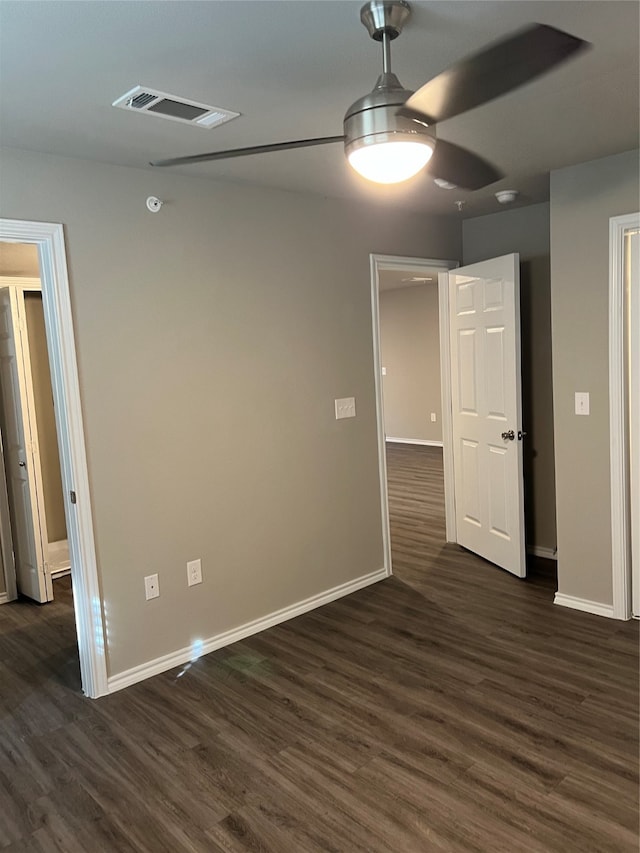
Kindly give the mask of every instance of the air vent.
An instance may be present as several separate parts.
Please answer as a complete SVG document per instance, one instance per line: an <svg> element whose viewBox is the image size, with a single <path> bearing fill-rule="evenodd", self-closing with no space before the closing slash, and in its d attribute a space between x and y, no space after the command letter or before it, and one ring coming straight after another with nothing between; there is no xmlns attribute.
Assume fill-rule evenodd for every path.
<svg viewBox="0 0 640 853"><path fill-rule="evenodd" d="M189 124L206 129L210 129L238 117L240 113L203 104L138 85L114 101L112 106L131 111Z"/></svg>

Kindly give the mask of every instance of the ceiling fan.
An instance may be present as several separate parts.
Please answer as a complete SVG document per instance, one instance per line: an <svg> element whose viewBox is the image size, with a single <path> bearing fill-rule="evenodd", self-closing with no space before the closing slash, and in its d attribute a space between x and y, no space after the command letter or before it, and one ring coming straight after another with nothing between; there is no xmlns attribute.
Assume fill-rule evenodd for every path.
<svg viewBox="0 0 640 853"><path fill-rule="evenodd" d="M399 35L410 14L410 7L406 0L370 0L361 9L360 17L371 38L382 43L383 69L374 89L349 107L344 118L344 135L288 141L153 161L152 166L182 165L343 142L347 158L352 167L366 178L381 183L398 183L414 176L428 164L428 174L442 184L450 184L468 190L477 190L500 179L502 175L495 167L477 155L448 141L436 138L436 124L492 100L539 76L588 46L588 42L547 25L533 24L458 62L432 79L414 93L405 89L391 70L390 57L390 42Z"/></svg>

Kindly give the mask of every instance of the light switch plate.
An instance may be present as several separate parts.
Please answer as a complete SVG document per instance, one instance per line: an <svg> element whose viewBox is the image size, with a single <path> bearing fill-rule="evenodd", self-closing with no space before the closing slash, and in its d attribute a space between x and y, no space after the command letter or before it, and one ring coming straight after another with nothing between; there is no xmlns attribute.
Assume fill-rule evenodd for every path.
<svg viewBox="0 0 640 853"><path fill-rule="evenodd" d="M347 398L335 399L335 415L336 419L351 418L356 416L355 403L355 397L351 397Z"/></svg>
<svg viewBox="0 0 640 853"><path fill-rule="evenodd" d="M435 422L437 421L437 417L435 412L432 412L430 418L431 418L431 422Z"/></svg>
<svg viewBox="0 0 640 853"><path fill-rule="evenodd" d="M588 416L590 413L590 401L589 392L575 392L575 415L584 415Z"/></svg>
<svg viewBox="0 0 640 853"><path fill-rule="evenodd" d="M386 377L387 371L386 367L382 367L381 370L382 375Z"/></svg>

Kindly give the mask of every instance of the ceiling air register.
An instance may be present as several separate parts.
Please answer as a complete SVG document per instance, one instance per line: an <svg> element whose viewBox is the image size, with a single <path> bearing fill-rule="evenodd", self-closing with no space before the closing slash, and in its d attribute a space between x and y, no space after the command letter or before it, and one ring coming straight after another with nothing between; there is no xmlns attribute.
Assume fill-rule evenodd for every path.
<svg viewBox="0 0 640 853"><path fill-rule="evenodd" d="M152 115L171 120L189 124L206 129L210 129L238 117L239 113L204 104L138 85L113 102L113 106L130 111Z"/></svg>

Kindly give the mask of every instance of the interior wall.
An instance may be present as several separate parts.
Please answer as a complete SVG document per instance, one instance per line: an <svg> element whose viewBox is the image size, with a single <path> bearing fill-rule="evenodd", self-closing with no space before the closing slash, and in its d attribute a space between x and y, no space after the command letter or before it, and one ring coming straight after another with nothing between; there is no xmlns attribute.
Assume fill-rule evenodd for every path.
<svg viewBox="0 0 640 853"><path fill-rule="evenodd" d="M527 434L523 446L524 465L526 537L528 545L553 552L556 548L555 488L551 338L550 247L550 210L548 202L463 220L463 256L465 265L515 252L520 254L521 334L523 427Z"/></svg>
<svg viewBox="0 0 640 853"><path fill-rule="evenodd" d="M558 543L558 590L565 595L607 605L612 605L611 517L608 352L609 217L637 212L640 205L639 154L636 150L555 171L551 175L551 244L553 357ZM575 415L575 391L590 393L590 416Z"/></svg>
<svg viewBox="0 0 640 853"><path fill-rule="evenodd" d="M32 377L36 421L37 425L48 541L53 542L67 539L67 533L64 509L63 490L55 418L43 307L41 293L33 292L25 292L25 309Z"/></svg>
<svg viewBox="0 0 640 853"><path fill-rule="evenodd" d="M412 440L442 442L438 284L423 285L381 290L379 295L380 341L382 364L386 370L383 380L385 432L388 437ZM432 412L436 414L436 422L432 423L430 417ZM381 271L380 280L383 286L385 271Z"/></svg>
<svg viewBox="0 0 640 853"><path fill-rule="evenodd" d="M94 522L110 676L186 647L383 568L370 301L370 253L459 258L460 230L456 218L435 218L300 194L216 182L164 170L132 169L16 150L3 152L3 216L64 223L65 229ZM357 418L335 421L334 398L356 396ZM203 584L187 587L186 561L202 558ZM143 576L158 572L161 597L145 603ZM166 202L158 214L149 213L144 202L152 194Z"/></svg>

